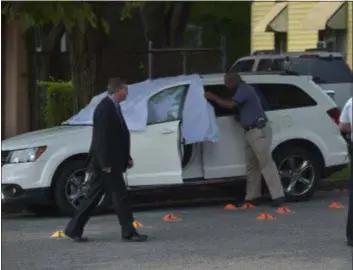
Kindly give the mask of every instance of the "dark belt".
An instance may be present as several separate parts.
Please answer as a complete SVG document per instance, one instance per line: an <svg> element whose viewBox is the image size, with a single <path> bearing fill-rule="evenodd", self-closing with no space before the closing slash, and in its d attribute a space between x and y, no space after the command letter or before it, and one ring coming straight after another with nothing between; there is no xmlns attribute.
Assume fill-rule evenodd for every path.
<svg viewBox="0 0 353 270"><path fill-rule="evenodd" d="M266 118L260 118L256 120L254 124L250 125L244 126L243 127L245 131L249 131L253 129L261 129L265 127L267 125L268 121Z"/></svg>

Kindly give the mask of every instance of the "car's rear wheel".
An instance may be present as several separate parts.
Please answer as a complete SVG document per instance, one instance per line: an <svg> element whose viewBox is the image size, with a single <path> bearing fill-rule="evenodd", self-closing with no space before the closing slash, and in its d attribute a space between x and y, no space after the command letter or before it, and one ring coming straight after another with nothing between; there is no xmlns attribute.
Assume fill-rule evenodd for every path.
<svg viewBox="0 0 353 270"><path fill-rule="evenodd" d="M55 202L59 209L62 214L72 216L76 210L80 205L86 197L88 185L84 183L86 170L86 163L82 160L73 160L75 161L68 162L61 170L58 177L54 187L54 196ZM96 213L106 210L109 205L109 200L107 196L103 196L98 205L95 212Z"/></svg>
<svg viewBox="0 0 353 270"><path fill-rule="evenodd" d="M285 194L289 201L305 201L311 199L317 189L321 176L322 165L319 158L314 153L307 149L296 146L289 146L280 149L274 153L274 159L277 165L280 176L282 181Z"/></svg>

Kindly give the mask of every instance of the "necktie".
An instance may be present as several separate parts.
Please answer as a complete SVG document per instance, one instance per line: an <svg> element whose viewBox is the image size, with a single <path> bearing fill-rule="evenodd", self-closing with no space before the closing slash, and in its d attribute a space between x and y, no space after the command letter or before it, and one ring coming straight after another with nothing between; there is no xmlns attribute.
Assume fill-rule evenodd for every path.
<svg viewBox="0 0 353 270"><path fill-rule="evenodd" d="M121 108L119 104L116 104L116 106L118 117L120 121L120 123L121 123L123 127L125 127L125 123L122 113Z"/></svg>

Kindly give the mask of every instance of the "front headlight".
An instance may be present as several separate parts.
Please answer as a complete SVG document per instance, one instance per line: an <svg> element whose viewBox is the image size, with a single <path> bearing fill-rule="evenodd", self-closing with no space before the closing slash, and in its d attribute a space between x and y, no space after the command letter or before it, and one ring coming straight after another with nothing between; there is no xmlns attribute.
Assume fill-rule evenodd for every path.
<svg viewBox="0 0 353 270"><path fill-rule="evenodd" d="M37 160L45 151L46 150L46 146L42 146L38 147L23 149L11 151L8 158L7 163L13 164L16 163L20 163L33 162Z"/></svg>

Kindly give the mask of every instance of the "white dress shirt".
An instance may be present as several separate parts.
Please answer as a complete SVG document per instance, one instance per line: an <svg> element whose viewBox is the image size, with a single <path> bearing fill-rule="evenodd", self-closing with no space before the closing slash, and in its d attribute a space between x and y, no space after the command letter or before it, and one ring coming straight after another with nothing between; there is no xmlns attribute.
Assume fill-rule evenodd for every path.
<svg viewBox="0 0 353 270"><path fill-rule="evenodd" d="M353 133L352 129L353 125L352 118L353 111L352 110L352 98L350 98L346 103L341 112L339 121L342 123L349 123L351 128L351 139L353 142Z"/></svg>

